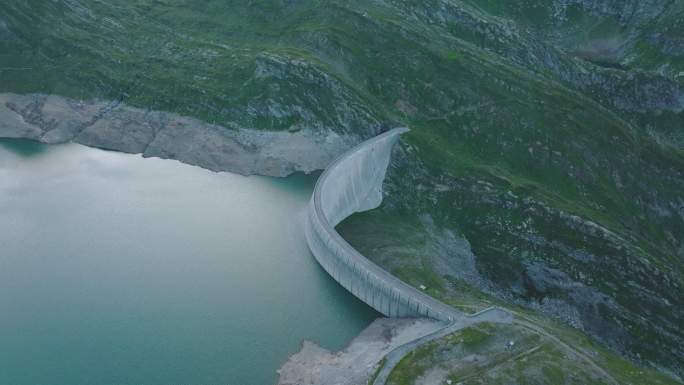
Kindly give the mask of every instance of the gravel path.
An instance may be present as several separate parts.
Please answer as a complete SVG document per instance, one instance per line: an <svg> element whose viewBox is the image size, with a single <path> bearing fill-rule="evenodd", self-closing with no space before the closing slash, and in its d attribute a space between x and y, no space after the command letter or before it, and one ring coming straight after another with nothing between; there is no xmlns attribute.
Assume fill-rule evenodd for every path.
<svg viewBox="0 0 684 385"><path fill-rule="evenodd" d="M390 352L394 349L416 339L433 333L443 328L443 324L433 320L421 319L380 318L375 321L358 336L343 350L339 352L331 352L309 341L305 341L300 351L292 355L279 371L278 385L365 385L376 370L379 362Z"/></svg>
<svg viewBox="0 0 684 385"><path fill-rule="evenodd" d="M475 314L463 317L452 322L434 332L409 342L392 350L385 358L385 362L372 385L384 385L392 371L405 356L419 347L431 341L441 338L473 324L482 322L499 323L511 323L513 319L512 315L507 311L497 308L489 308Z"/></svg>

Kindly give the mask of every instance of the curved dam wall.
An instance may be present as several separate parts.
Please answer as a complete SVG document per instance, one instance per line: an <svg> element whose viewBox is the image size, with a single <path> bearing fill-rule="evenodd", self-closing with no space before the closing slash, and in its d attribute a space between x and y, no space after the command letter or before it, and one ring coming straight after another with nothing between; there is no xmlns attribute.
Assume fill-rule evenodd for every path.
<svg viewBox="0 0 684 385"><path fill-rule="evenodd" d="M318 262L335 280L361 300L388 317L424 317L450 322L463 316L463 314L403 282L363 256L344 240L336 231L334 227L344 219L354 213L377 208L382 200L382 185L390 159L392 149L402 133L407 132L408 128L396 128L363 143L337 158L324 172L318 180L307 210L305 229L306 236L309 247Z"/></svg>

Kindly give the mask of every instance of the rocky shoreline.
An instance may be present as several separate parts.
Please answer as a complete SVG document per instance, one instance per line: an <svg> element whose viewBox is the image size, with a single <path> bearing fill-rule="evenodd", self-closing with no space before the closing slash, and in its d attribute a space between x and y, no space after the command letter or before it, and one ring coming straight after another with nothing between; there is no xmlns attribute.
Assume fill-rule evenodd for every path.
<svg viewBox="0 0 684 385"><path fill-rule="evenodd" d="M206 123L197 119L168 112L147 110L129 106L119 101L80 101L56 95L0 93L0 138L24 138L51 144L73 142L104 149L175 160L215 171L226 171L247 175L260 175L282 177L298 172L309 173L323 168L337 156L355 145L361 139L342 135L332 131L303 129L295 131L267 131L236 127L227 127Z"/></svg>

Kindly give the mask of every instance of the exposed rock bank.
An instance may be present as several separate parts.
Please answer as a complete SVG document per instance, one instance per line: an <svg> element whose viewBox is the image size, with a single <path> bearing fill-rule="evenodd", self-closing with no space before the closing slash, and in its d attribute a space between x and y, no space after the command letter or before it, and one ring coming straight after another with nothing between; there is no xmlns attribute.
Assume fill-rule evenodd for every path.
<svg viewBox="0 0 684 385"><path fill-rule="evenodd" d="M350 343L348 347L339 352L331 352L309 341L305 341L300 352L292 355L279 371L279 378L278 385L353 385L366 384L376 370L379 363L385 355L395 348L443 327L441 323L424 319L398 319L380 318L375 321Z"/></svg>
<svg viewBox="0 0 684 385"><path fill-rule="evenodd" d="M129 153L140 153L144 156L174 159L215 171L228 171L247 175L256 174L282 177L298 171L308 173L318 169L322 169L338 155L353 146L359 139L324 130L301 129L295 132L285 131L264 131L234 127L223 127L173 113L147 110L128 106L118 101L79 101L59 96L38 94L21 95L3 92L0 96L0 137L33 139L46 143L63 143L72 141L89 146Z"/></svg>

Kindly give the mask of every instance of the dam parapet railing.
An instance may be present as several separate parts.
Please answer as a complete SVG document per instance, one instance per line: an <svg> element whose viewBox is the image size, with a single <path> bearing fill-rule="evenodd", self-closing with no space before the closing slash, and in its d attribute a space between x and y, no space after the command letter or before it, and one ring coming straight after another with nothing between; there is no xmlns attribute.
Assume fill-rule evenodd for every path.
<svg viewBox="0 0 684 385"><path fill-rule="evenodd" d="M363 256L342 238L335 229L336 225L352 214L376 208L382 203L382 185L390 161L392 150L402 133L408 132L408 128L395 128L366 141L340 156L329 165L317 181L312 198L307 209L305 230L308 246L318 262L336 281L357 297L384 315L390 317L424 317L447 322L452 322L464 316L464 314L405 283Z"/></svg>

